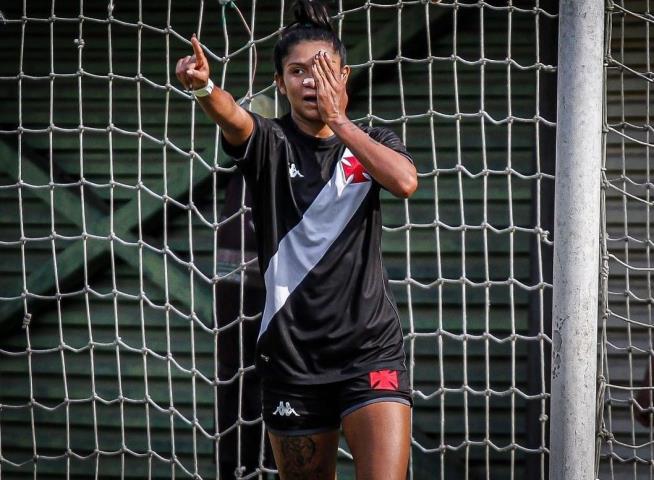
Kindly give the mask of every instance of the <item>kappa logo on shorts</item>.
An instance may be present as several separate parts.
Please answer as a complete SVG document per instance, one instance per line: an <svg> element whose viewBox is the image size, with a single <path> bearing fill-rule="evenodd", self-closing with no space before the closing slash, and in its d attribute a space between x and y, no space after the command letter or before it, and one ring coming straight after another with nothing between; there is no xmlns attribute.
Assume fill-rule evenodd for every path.
<svg viewBox="0 0 654 480"><path fill-rule="evenodd" d="M381 370L379 371L369 372L370 385L372 389L377 390L397 390L399 385L397 371L393 370Z"/></svg>
<svg viewBox="0 0 654 480"><path fill-rule="evenodd" d="M273 415L288 416L294 415L297 416L301 416L290 406L290 402L286 402L280 401L279 404L273 413Z"/></svg>

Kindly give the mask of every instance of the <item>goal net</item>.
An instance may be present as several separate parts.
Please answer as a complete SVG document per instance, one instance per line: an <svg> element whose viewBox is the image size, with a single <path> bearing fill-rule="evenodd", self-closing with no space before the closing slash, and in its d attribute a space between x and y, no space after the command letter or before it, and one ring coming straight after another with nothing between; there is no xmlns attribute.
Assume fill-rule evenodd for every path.
<svg viewBox="0 0 654 480"><path fill-rule="evenodd" d="M262 478L275 473L256 400L257 390L252 361L252 335L260 318L258 275L250 237L249 200L234 166L220 149L217 129L173 78L176 60L191 53L189 38L196 32L211 63L213 81L265 116L279 115L287 108L272 84L271 50L287 18L285 1L80 0L76 2L24 0L4 4L0 24L0 259L0 478ZM420 187L409 201L382 194L384 260L402 319L413 398L411 478L547 478L553 176L554 156L556 2L548 0L441 1L339 0L329 4L352 66L349 117L360 122L391 128L399 134L416 160ZM649 252L649 239L625 228L610 250L633 277L646 278L633 261L617 254L618 247ZM610 130L622 147L622 159L632 142L644 159L649 132L623 122ZM609 183L628 201L637 196L644 212L649 201L644 175ZM642 327L641 343L616 346L638 366L651 349L651 339ZM610 390L610 404L634 414L631 389ZM345 441L339 450L339 478L353 478L353 467ZM636 294L632 287L620 301L648 312L650 294ZM649 76L649 65L632 79Z"/></svg>
<svg viewBox="0 0 654 480"><path fill-rule="evenodd" d="M651 393L653 369L652 296L651 221L652 217L651 174L651 97L652 67L650 58L652 41L652 6L650 1L607 1L606 24L604 152L602 179L602 261L600 291L600 360L598 390L598 479L652 478L654 452L653 407Z"/></svg>

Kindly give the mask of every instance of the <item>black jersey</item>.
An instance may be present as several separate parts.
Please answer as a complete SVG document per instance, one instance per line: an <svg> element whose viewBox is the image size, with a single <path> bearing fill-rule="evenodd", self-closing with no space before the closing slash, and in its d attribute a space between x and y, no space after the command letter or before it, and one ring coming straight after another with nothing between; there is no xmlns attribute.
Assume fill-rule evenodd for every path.
<svg viewBox="0 0 654 480"><path fill-rule="evenodd" d="M273 120L252 113L255 125L251 138L240 148L231 147L223 138L224 151L235 158L252 194L252 211L256 232L258 260L266 288L266 299L257 346L256 369L262 377L291 383L325 383L338 381L379 369L405 370L402 330L396 306L391 294L381 255L381 220L379 186L336 135L322 140L302 133L289 115ZM359 127L373 139L411 159L400 139L392 131L382 128Z"/></svg>

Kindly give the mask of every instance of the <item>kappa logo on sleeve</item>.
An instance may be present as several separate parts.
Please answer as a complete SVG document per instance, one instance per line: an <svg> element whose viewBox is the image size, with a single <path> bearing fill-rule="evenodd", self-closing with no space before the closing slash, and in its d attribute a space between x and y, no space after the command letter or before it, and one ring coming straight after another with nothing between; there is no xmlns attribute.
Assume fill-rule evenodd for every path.
<svg viewBox="0 0 654 480"><path fill-rule="evenodd" d="M397 390L399 386L398 379L397 371L393 370L382 370L378 371L369 372L370 385L372 389L377 390Z"/></svg>
<svg viewBox="0 0 654 480"><path fill-rule="evenodd" d="M346 183L357 183L368 182L372 179L364 167L354 155L349 155L342 158L340 162Z"/></svg>

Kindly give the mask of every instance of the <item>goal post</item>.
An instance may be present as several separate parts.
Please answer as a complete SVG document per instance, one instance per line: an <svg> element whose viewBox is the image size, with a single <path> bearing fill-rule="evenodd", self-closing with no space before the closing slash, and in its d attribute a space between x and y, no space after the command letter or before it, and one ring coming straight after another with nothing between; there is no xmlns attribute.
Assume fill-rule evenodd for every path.
<svg viewBox="0 0 654 480"><path fill-rule="evenodd" d="M587 480L594 478L595 456L595 416L596 398L600 201L600 173L602 150L604 3L596 0L565 0L560 3L559 18L558 90L557 117L554 254L553 259L552 371L551 378L550 476L554 480L574 479Z"/></svg>

